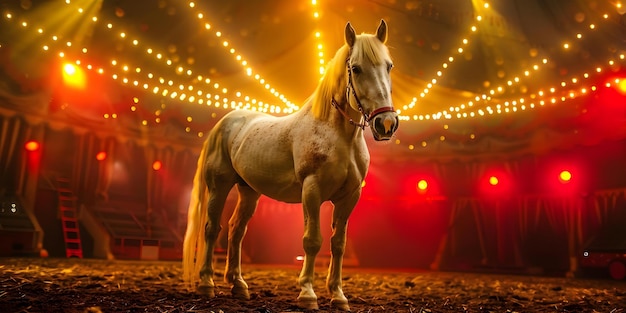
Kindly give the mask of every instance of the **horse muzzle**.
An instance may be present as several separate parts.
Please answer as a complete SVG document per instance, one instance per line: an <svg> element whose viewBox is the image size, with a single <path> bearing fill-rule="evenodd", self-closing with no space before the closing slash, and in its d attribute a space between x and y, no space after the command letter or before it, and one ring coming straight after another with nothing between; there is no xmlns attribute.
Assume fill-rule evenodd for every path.
<svg viewBox="0 0 626 313"><path fill-rule="evenodd" d="M370 126L373 136L376 141L385 141L390 139L397 130L399 125L399 119L397 113L393 111L386 112L382 112L375 115L370 119Z"/></svg>

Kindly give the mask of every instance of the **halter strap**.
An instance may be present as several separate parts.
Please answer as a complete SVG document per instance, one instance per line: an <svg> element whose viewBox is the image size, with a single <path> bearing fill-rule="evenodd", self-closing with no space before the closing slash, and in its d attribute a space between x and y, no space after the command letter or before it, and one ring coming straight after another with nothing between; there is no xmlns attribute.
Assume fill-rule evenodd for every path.
<svg viewBox="0 0 626 313"><path fill-rule="evenodd" d="M366 126L369 126L369 120L366 120L365 123L358 123L356 122L342 109L334 98L332 98L331 101L332 106L338 110L348 121L350 124L360 128L364 130ZM364 116L366 115L362 113Z"/></svg>
<svg viewBox="0 0 626 313"><path fill-rule="evenodd" d="M369 122L377 115L382 113L396 111L392 106L381 107L373 111L368 115L364 110L362 105L357 95L353 84L352 77L352 70L350 66L350 60L352 49L350 49L347 56L346 61L345 60L348 73L348 83L346 87L346 99L349 106L349 97L351 93L356 101L359 111L364 119L364 123L357 123L342 109L334 98L331 99L331 103L333 107L337 109L344 117L348 119L349 123L364 130L366 126L369 126Z"/></svg>
<svg viewBox="0 0 626 313"><path fill-rule="evenodd" d="M381 107L371 112L370 115L368 122L375 116L381 113L390 112L396 111L395 110L393 107L389 106L386 107Z"/></svg>

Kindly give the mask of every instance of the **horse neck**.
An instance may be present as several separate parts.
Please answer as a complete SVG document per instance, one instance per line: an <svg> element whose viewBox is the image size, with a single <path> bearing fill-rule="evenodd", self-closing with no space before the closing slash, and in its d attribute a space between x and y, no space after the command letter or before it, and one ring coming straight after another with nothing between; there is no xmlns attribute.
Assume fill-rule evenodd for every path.
<svg viewBox="0 0 626 313"><path fill-rule="evenodd" d="M361 113L353 109L349 104L346 98L345 94L341 94L341 98L336 100L340 109L347 115L347 117L338 110L331 107L330 119L338 128L342 129L345 134L352 138L363 137L363 130L360 126L354 125L365 123L362 119ZM355 124L350 123L351 119Z"/></svg>
<svg viewBox="0 0 626 313"><path fill-rule="evenodd" d="M314 108L308 108L307 111L312 111L318 117L328 121L332 124L335 129L341 130L348 137L355 137L363 133L361 128L351 123L351 119L356 125L361 123L362 115L351 107L348 102L346 90L348 84L344 61L348 52L347 48L343 47L336 55L331 62L325 75L320 82L316 89L316 92L309 102ZM337 104L339 109L332 106L333 98Z"/></svg>

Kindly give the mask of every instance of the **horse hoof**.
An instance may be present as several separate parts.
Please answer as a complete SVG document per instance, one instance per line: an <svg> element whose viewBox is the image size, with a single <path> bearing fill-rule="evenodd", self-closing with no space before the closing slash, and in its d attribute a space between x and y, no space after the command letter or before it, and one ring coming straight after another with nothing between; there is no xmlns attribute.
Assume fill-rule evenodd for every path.
<svg viewBox="0 0 626 313"><path fill-rule="evenodd" d="M243 286L235 285L231 288L231 293L234 298L244 300L248 300L250 299L250 295L248 290L249 289Z"/></svg>
<svg viewBox="0 0 626 313"><path fill-rule="evenodd" d="M298 297L297 301L299 302L297 304L299 308L300 308L308 310L318 310L319 308L317 301L317 298L307 297Z"/></svg>
<svg viewBox="0 0 626 313"><path fill-rule="evenodd" d="M331 307L338 310L343 311L350 311L350 307L349 306L348 301L344 300L331 300Z"/></svg>
<svg viewBox="0 0 626 313"><path fill-rule="evenodd" d="M197 288L197 293L201 295L210 297L211 298L215 297L215 288L214 286L204 285L199 285Z"/></svg>

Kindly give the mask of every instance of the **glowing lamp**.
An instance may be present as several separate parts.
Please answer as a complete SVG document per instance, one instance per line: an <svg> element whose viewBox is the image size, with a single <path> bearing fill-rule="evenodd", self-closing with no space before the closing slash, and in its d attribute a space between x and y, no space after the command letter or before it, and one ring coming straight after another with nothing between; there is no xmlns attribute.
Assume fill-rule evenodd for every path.
<svg viewBox="0 0 626 313"><path fill-rule="evenodd" d="M86 84L86 78L85 74L82 69L71 63L67 63L63 65L63 71L62 73L63 81L66 85L74 88L83 89Z"/></svg>
<svg viewBox="0 0 626 313"><path fill-rule="evenodd" d="M76 66L75 66L72 64L65 64L63 68L64 69L64 73L69 76L75 75L77 71Z"/></svg>
<svg viewBox="0 0 626 313"><path fill-rule="evenodd" d="M499 181L497 177L495 176L491 176L489 179L489 184L493 186L494 186L498 185Z"/></svg>
<svg viewBox="0 0 626 313"><path fill-rule="evenodd" d="M617 83L616 87L618 91L619 92L626 95L626 78L624 78L619 80L619 83Z"/></svg>
<svg viewBox="0 0 626 313"><path fill-rule="evenodd" d="M428 182L426 180L422 179L417 184L417 186L418 190L423 191L425 191L428 187Z"/></svg>
<svg viewBox="0 0 626 313"><path fill-rule="evenodd" d="M571 181L572 176L571 172L567 171L568 170L564 170L560 172L559 177L559 181L562 183L567 183Z"/></svg>
<svg viewBox="0 0 626 313"><path fill-rule="evenodd" d="M102 151L96 154L96 158L98 161L102 161L106 159L107 155L106 152Z"/></svg>
<svg viewBox="0 0 626 313"><path fill-rule="evenodd" d="M25 143L25 149L30 152L33 152L38 150L39 148L39 143L35 141L32 140Z"/></svg>
<svg viewBox="0 0 626 313"><path fill-rule="evenodd" d="M152 167L155 171L157 171L161 169L162 167L162 163L159 161L154 161Z"/></svg>
<svg viewBox="0 0 626 313"><path fill-rule="evenodd" d="M621 15L622 15L626 14L626 5L618 1L615 5L618 13Z"/></svg>

